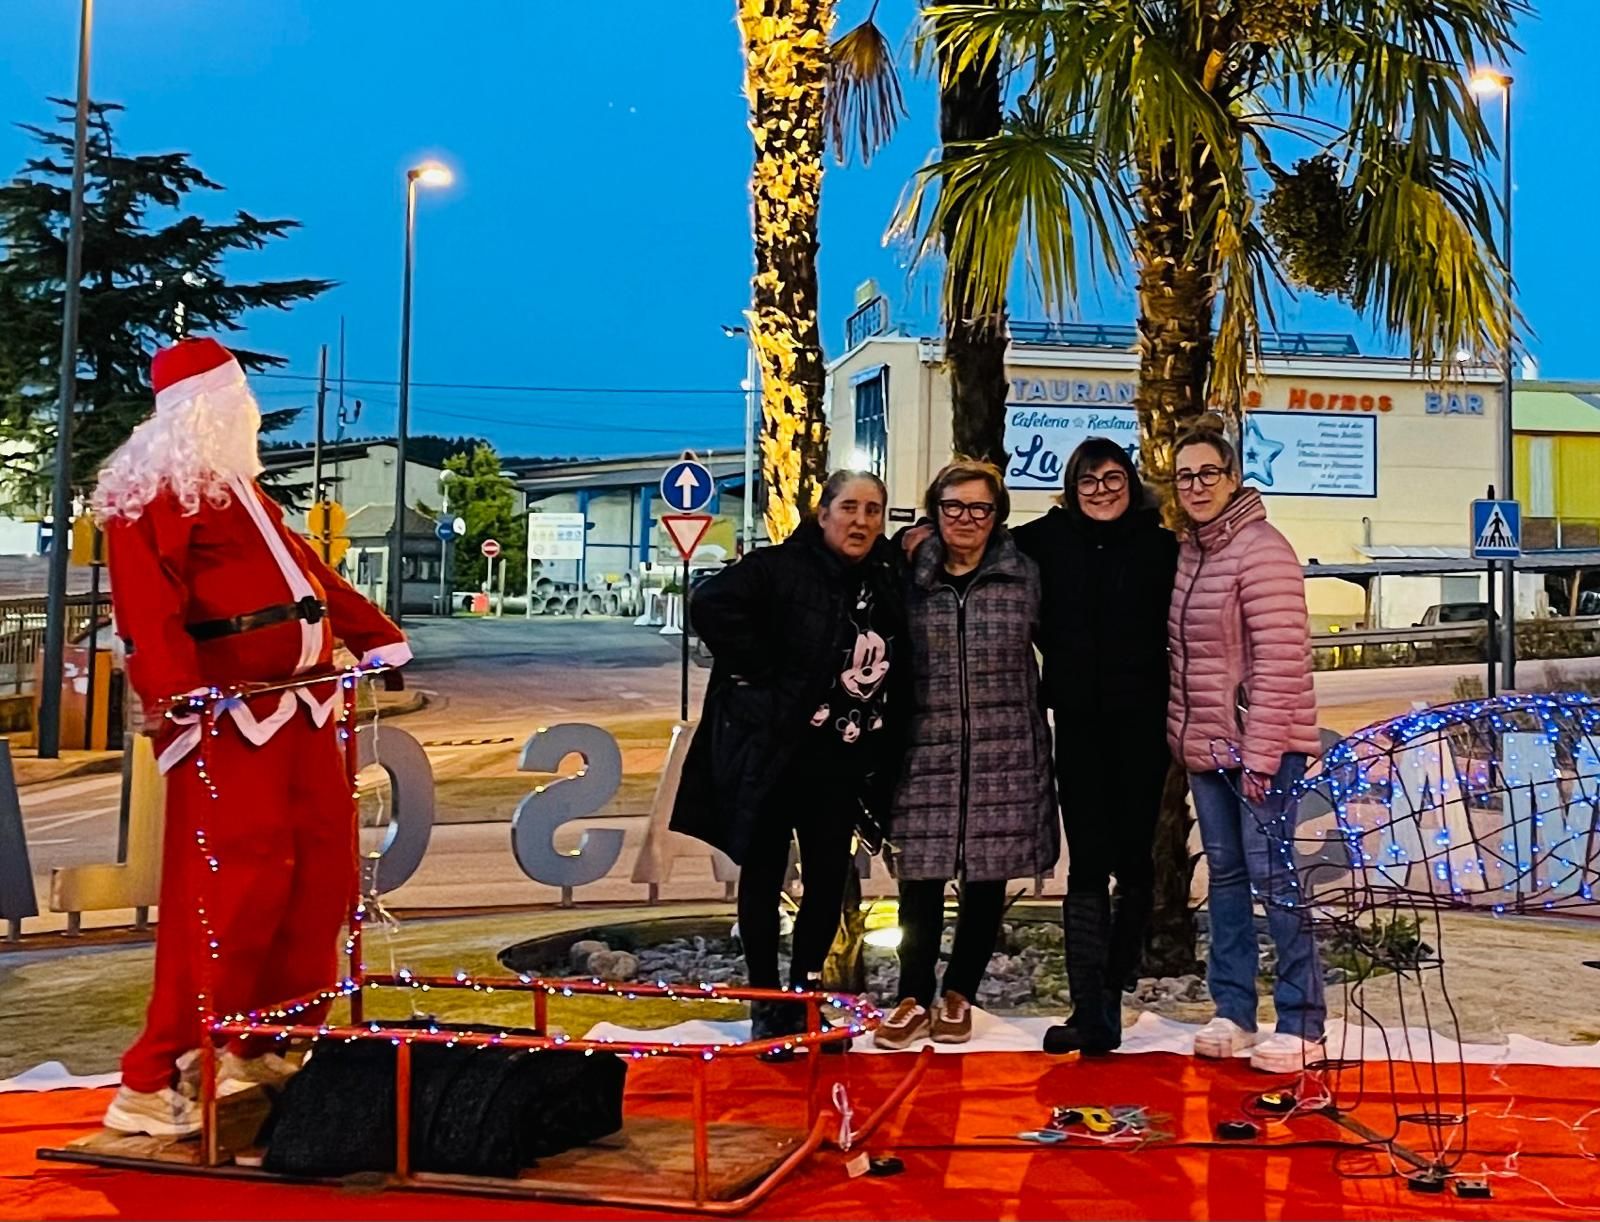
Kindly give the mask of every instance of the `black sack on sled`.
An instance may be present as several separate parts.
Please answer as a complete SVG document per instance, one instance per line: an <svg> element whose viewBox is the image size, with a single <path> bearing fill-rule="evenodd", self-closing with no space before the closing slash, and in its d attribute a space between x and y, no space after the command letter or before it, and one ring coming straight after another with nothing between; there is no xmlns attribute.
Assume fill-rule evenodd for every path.
<svg viewBox="0 0 1600 1222"><path fill-rule="evenodd" d="M511 1178L540 1159L619 1132L627 1065L617 1054L418 1043L412 1045L411 1162L414 1170ZM304 1177L326 1177L395 1170L395 1048L387 1039L322 1042L281 1093L270 1121L264 1167L271 1172ZM459 1030L497 1035L504 1028L464 1027ZM418 1026L410 1021L387 1026Z"/></svg>

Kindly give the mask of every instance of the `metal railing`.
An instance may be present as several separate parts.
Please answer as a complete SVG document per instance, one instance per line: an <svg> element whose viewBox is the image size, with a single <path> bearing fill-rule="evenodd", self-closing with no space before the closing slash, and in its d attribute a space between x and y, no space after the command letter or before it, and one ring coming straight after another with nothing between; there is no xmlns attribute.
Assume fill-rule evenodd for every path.
<svg viewBox="0 0 1600 1222"><path fill-rule="evenodd" d="M46 617L46 600L42 597L0 598L0 693L22 694L33 691L35 664L42 648ZM74 594L66 598L66 639L70 645L89 632L91 597L87 594ZM109 596L102 594L98 601L100 622L105 623L109 619L111 606Z"/></svg>
<svg viewBox="0 0 1600 1222"><path fill-rule="evenodd" d="M1386 629L1363 629L1313 634L1312 645L1315 668L1320 670L1473 663L1485 659L1487 624L1481 621L1459 625ZM1544 660L1600 655L1600 616L1550 617L1518 621L1516 626L1518 658L1524 660Z"/></svg>
<svg viewBox="0 0 1600 1222"><path fill-rule="evenodd" d="M1013 322L1008 326L1013 342L1125 350L1134 347L1138 337L1137 328L1131 325L1072 322ZM1262 353L1268 355L1356 357L1361 354L1354 337L1347 334L1328 333L1266 332L1261 335Z"/></svg>

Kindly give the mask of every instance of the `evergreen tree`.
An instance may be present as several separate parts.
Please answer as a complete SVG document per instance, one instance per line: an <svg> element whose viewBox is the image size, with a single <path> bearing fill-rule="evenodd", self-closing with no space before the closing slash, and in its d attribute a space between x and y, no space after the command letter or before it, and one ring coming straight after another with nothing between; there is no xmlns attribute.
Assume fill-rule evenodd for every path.
<svg viewBox="0 0 1600 1222"><path fill-rule="evenodd" d="M231 221L213 224L183 210L191 192L222 190L179 152L131 156L117 148L111 123L119 105L91 102L87 152L77 394L74 410L73 479L75 488L87 488L101 463L152 408L148 371L152 353L184 334L238 332L250 310L285 308L323 293L333 282L319 279L230 282L222 265L231 252L261 249L299 226L294 220L263 220L239 210ZM51 99L63 111L57 131L21 123L42 147L9 184L0 185L0 441L10 453L2 499L23 512L48 504L56 433L58 377L73 145L71 103ZM233 350L247 372L281 366L285 358L242 349ZM263 412L263 433L286 427L303 408Z"/></svg>
<svg viewBox="0 0 1600 1222"><path fill-rule="evenodd" d="M455 543L453 573L456 590L480 590L487 575L487 563L479 548L486 539L493 538L502 545L501 559L495 564L507 563L506 593L520 593L525 582L526 522L517 511L515 482L501 474L502 463L494 447L482 442L469 451L456 454L446 460L445 469L454 474L449 481L450 514L464 519L467 531Z"/></svg>

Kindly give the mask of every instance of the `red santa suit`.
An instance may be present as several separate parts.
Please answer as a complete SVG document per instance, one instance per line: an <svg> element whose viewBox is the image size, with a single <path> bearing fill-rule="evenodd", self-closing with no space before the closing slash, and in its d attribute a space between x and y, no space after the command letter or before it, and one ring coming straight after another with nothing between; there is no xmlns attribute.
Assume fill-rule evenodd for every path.
<svg viewBox="0 0 1600 1222"><path fill-rule="evenodd" d="M357 890L357 847L352 786L339 734L339 683L330 683L224 702L205 717L188 712L168 717L156 734L157 757L167 780L165 839L154 987L144 1030L122 1059L123 1086L146 1093L172 1085L176 1059L200 1045L202 967L208 955L212 1011L226 1015L301 995L337 981L339 933ZM331 670L335 638L362 655L386 646L409 658L401 631L284 526L280 509L261 492L248 469L182 491L164 484L131 517L127 501L96 497L106 530L116 627L125 647L127 674L145 709L147 725L186 693L281 681ZM157 416L174 402L225 412L230 392L243 392L247 411L255 411L237 363L213 340L185 341L156 357Z"/></svg>

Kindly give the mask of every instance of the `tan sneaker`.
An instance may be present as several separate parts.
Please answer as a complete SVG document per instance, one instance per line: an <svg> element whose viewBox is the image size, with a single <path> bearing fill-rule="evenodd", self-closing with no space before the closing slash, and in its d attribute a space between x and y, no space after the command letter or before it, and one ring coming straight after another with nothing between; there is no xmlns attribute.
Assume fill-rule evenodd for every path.
<svg viewBox="0 0 1600 1222"><path fill-rule="evenodd" d="M108 1107L103 1123L106 1128L123 1134L145 1134L153 1137L182 1138L196 1135L201 1127L200 1109L196 1102L173 1089L165 1088L152 1092L136 1092L122 1085Z"/></svg>
<svg viewBox="0 0 1600 1222"><path fill-rule="evenodd" d="M968 1042L972 1035L972 1007L969 1000L957 992L947 990L936 1007L932 1020L932 1038L935 1043L956 1044Z"/></svg>
<svg viewBox="0 0 1600 1222"><path fill-rule="evenodd" d="M913 998L908 997L901 999L892 1012L887 1015L872 1036L875 1047L893 1050L904 1049L930 1034L930 1016L928 1010Z"/></svg>
<svg viewBox="0 0 1600 1222"><path fill-rule="evenodd" d="M223 1097L260 1085L274 1091L280 1090L297 1071L298 1065L275 1053L267 1053L257 1057L244 1058L227 1049L218 1058L218 1096Z"/></svg>
<svg viewBox="0 0 1600 1222"><path fill-rule="evenodd" d="M218 1051L216 1062L217 1098L224 1098L259 1086L274 1091L281 1089L299 1068L295 1063L275 1053L267 1053L258 1057L242 1058L230 1049ZM200 1050L192 1050L179 1058L177 1065L179 1074L178 1091L187 1098L198 1100L200 1093Z"/></svg>

